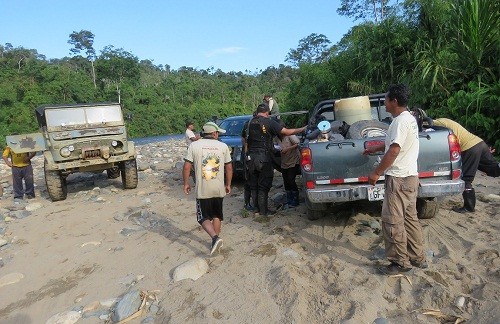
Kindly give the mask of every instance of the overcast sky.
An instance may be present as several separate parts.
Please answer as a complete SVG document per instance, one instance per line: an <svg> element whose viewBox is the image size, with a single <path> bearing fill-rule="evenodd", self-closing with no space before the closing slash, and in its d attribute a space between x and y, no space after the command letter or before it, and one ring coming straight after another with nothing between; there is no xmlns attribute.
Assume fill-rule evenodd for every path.
<svg viewBox="0 0 500 324"><path fill-rule="evenodd" d="M325 35L334 45L353 25L353 20L336 15L340 0L307 0L276 1L178 0L153 1L149 0L88 0L84 1L62 0L0 0L0 44L10 43L15 47L34 49L49 59L69 56L71 46L67 42L72 31L89 30L94 34L94 48L97 54L107 45L122 48L142 60L149 59L156 65L170 65L173 70L183 66L199 69L216 68L225 72L246 70L253 72L269 67L284 64L287 53L298 46L299 41L313 33Z"/></svg>

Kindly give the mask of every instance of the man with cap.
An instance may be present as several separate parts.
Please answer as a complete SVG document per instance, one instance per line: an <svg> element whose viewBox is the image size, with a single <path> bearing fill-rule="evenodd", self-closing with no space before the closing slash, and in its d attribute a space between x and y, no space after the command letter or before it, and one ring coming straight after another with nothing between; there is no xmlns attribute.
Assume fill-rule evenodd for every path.
<svg viewBox="0 0 500 324"><path fill-rule="evenodd" d="M256 116L250 120L248 128L247 141L247 162L249 170L249 176L248 183L250 187L253 204L255 213L267 216L276 212L268 208L268 196L273 180L274 172L272 159L273 149L273 138L282 135L286 136L298 134L305 131L306 127L290 129L283 127L276 120L269 118L270 110L268 104L262 103L256 108Z"/></svg>
<svg viewBox="0 0 500 324"><path fill-rule="evenodd" d="M210 251L211 255L222 247L224 241L219 237L221 230L221 224L223 220L223 197L231 192L231 184L233 173L230 150L225 143L218 141L219 134L226 132L213 122L207 122L202 129L202 135L201 139L193 142L189 145L184 164L183 171L184 190L185 194L189 194L191 190L189 180L190 170L194 168L196 180L196 209L197 221L210 236L212 240Z"/></svg>

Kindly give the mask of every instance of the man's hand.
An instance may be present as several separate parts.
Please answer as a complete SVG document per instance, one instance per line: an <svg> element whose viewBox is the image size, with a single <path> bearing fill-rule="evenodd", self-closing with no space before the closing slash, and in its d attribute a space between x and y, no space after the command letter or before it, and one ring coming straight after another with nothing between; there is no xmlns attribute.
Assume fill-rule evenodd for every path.
<svg viewBox="0 0 500 324"><path fill-rule="evenodd" d="M229 185L225 185L225 188L226 194L230 194L231 192L231 186Z"/></svg>
<svg viewBox="0 0 500 324"><path fill-rule="evenodd" d="M370 173L370 174L368 178L368 182L369 184L374 186L380 177L380 175L374 172Z"/></svg>
<svg viewBox="0 0 500 324"><path fill-rule="evenodd" d="M191 190L191 187L189 183L185 184L184 185L184 192L186 195L190 195L189 194Z"/></svg>

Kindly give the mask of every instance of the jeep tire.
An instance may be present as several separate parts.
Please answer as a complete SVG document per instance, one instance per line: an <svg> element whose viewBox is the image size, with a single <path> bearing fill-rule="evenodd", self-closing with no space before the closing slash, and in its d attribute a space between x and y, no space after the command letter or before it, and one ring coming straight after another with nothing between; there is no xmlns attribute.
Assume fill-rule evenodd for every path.
<svg viewBox="0 0 500 324"><path fill-rule="evenodd" d="M46 165L44 168L45 181L48 193L52 201L59 201L67 199L67 188L66 177L62 176L60 172L56 170L47 170Z"/></svg>
<svg viewBox="0 0 500 324"><path fill-rule="evenodd" d="M133 189L137 187L138 181L138 177L136 159L125 161L121 164L120 170L121 172L123 188L126 189Z"/></svg>

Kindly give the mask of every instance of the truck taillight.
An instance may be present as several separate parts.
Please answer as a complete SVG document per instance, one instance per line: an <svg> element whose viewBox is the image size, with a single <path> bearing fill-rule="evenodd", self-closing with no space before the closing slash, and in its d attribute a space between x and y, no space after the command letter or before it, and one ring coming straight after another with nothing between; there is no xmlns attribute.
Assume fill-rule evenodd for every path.
<svg viewBox="0 0 500 324"><path fill-rule="evenodd" d="M454 134L450 134L448 135L448 139L450 154L450 158L451 162L455 162L459 160L461 155L461 150L460 145L457 138Z"/></svg>
<svg viewBox="0 0 500 324"><path fill-rule="evenodd" d="M461 169L455 169L453 170L452 171L452 179L455 180L456 180L461 178Z"/></svg>
<svg viewBox="0 0 500 324"><path fill-rule="evenodd" d="M312 157L311 150L308 148L303 148L301 151L301 166L305 172L310 172L312 171Z"/></svg>

